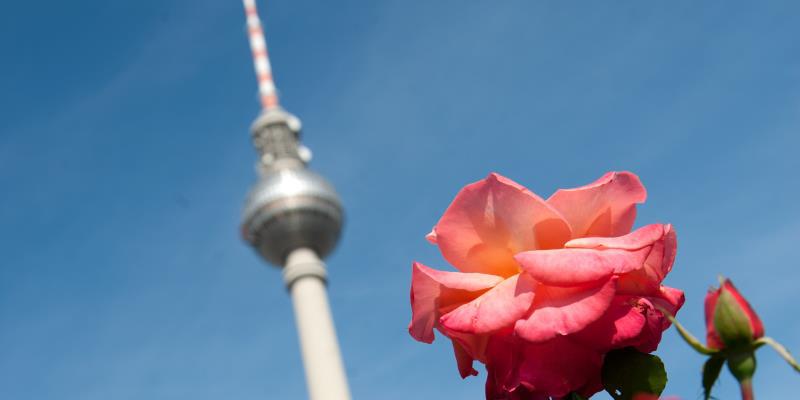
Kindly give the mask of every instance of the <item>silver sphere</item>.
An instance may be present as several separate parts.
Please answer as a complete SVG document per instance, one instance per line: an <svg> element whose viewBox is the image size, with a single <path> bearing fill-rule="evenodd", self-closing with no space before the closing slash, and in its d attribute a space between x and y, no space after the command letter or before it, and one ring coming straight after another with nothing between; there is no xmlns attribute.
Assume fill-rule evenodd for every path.
<svg viewBox="0 0 800 400"><path fill-rule="evenodd" d="M303 247L312 248L322 259L334 249L339 237L343 220L343 213L340 199L331 185L319 175L305 168L281 168L273 169L266 173L251 191L247 199L243 216L242 232L245 239L270 263L280 266L284 264L289 253L294 250Z"/></svg>

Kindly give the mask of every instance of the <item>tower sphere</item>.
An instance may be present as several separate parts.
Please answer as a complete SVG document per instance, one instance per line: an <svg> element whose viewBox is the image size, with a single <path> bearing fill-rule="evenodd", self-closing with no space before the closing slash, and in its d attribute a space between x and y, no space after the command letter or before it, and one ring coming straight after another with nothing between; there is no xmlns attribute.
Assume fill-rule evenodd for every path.
<svg viewBox="0 0 800 400"><path fill-rule="evenodd" d="M284 264L289 253L301 247L312 248L322 259L334 249L339 237L343 220L343 213L340 199L331 185L319 175L301 166L270 169L265 173L249 194L244 209L242 231L244 238L269 262L279 266Z"/></svg>

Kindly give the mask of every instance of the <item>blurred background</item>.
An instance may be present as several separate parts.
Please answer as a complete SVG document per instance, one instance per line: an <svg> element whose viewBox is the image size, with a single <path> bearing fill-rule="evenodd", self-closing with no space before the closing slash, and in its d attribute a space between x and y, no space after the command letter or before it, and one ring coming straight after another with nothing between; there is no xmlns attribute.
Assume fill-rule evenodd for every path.
<svg viewBox="0 0 800 400"><path fill-rule="evenodd" d="M259 2L282 104L304 121L304 143L316 153L311 166L329 179L341 193L348 216L339 249L328 259L331 301L353 394L355 399L482 399L485 373L461 382L448 340L419 344L408 335L410 270L413 259L443 270L448 265L423 238L461 187L496 170L547 198L556 188L583 185L611 170L630 170L640 175L650 194L636 223L672 222L679 233L679 258L665 284L686 290L687 302L678 318L697 335L703 335L702 305L705 292L720 272L729 275L762 316L768 334L800 354L800 321L795 316L800 265L795 255L800 237L800 45L799 2L712 2L354 1L272 0ZM241 1L151 1L13 2L3 5L0 21L0 399L301 399L306 395L291 306L278 269L264 265L239 236L241 205L256 177L249 128L259 109ZM669 330L658 353L666 363L670 379L665 393L699 399L701 359ZM800 378L767 348L759 353L755 387L759 399L775 399L800 391ZM738 398L736 382L726 371L714 394L721 399Z"/></svg>

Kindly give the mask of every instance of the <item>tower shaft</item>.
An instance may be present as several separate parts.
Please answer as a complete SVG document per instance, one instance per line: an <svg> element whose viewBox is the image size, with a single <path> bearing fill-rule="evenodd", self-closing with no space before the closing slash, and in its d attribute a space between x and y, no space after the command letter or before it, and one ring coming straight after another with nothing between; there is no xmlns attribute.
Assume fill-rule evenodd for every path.
<svg viewBox="0 0 800 400"><path fill-rule="evenodd" d="M350 395L326 292L325 279L325 266L314 251L307 248L299 248L290 253L283 271L283 276L292 298L310 400L350 400Z"/></svg>

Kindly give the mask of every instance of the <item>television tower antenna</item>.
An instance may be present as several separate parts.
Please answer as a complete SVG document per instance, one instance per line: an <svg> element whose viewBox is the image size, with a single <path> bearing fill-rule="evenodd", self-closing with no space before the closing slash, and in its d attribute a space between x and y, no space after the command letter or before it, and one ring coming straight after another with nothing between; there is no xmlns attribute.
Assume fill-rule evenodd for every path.
<svg viewBox="0 0 800 400"><path fill-rule="evenodd" d="M251 126L252 140L260 155L258 166L260 178L249 194L243 212L242 235L266 261L282 267L283 278L292 299L310 400L350 400L350 395L326 291L327 274L323 258L333 250L338 240L343 220L343 212L340 199L331 185L319 175L306 168L311 152L300 143L300 120L280 107L272 75L265 38L254 0L243 0L247 22L248 32L258 84L262 111Z"/></svg>

